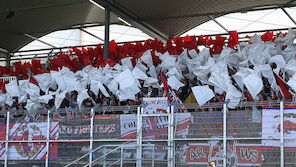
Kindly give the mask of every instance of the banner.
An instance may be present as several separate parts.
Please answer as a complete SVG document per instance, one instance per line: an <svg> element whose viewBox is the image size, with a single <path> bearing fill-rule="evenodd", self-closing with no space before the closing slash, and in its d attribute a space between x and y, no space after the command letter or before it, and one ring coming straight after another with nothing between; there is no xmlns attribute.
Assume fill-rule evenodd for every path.
<svg viewBox="0 0 296 167"><path fill-rule="evenodd" d="M224 151L223 146L223 140L213 140L206 143L198 143L190 144L186 149L186 163L191 164L202 165L206 165L210 162L215 162L217 167L223 167L223 155ZM261 166L262 160L261 144L240 144L235 140L233 141L227 141L227 167L246 166Z"/></svg>
<svg viewBox="0 0 296 167"><path fill-rule="evenodd" d="M90 118L80 119L64 119L54 118L55 120L59 120L60 124L60 135L59 139L85 139L85 138L89 139L90 129ZM111 138L119 139L120 137L120 119L118 115L109 115L111 116L105 115L94 116L94 136L93 134L94 139L113 139Z"/></svg>
<svg viewBox="0 0 296 167"><path fill-rule="evenodd" d="M163 135L167 139L168 127L168 116L155 116L153 117L142 117L142 129L143 139L160 139ZM137 131L137 114L131 114L127 115L120 115L121 133L121 139L135 139ZM166 113L168 105L168 98L164 97L155 97L151 98L143 98L143 103L147 104L144 109L144 113L148 114L151 113ZM176 126L176 135L188 135L189 124L191 123L191 113L174 113L175 119L174 125Z"/></svg>
<svg viewBox="0 0 296 167"><path fill-rule="evenodd" d="M27 141L42 140L46 140L47 132L47 122L41 122L37 123L20 123L10 124L9 138L13 141L20 141L24 140ZM44 160L46 156L46 143L38 143L36 142L32 143L26 142L22 143L18 143L10 142L8 149L8 160ZM59 122L51 122L51 126L50 135L52 140L58 139L59 135ZM50 150L50 160L57 160L58 147L58 143L51 143ZM6 130L6 125L1 123L0 130L0 138L5 140ZM4 160L5 156L5 142L0 147L0 160Z"/></svg>
<svg viewBox="0 0 296 167"><path fill-rule="evenodd" d="M262 140L262 146L267 147L275 147L279 148L280 146L280 111L279 107L265 107L263 108L262 129L262 138L265 140ZM296 134L296 108L294 107L285 107L283 112L284 118L284 137L287 138L295 138ZM285 139L284 142L284 147L287 148L295 148L296 146L295 144L296 140L294 139Z"/></svg>
<svg viewBox="0 0 296 167"><path fill-rule="evenodd" d="M168 118L163 116L159 116L157 117L143 117L143 124L142 129L143 139L159 139L162 135L167 135L168 131ZM137 115L133 114L128 114L130 115L121 115L120 117L121 129L121 138L124 139L132 139L136 138L137 128ZM175 113L174 118L175 116L175 120L174 124L176 127L176 135L180 136L184 136L188 134L189 125L191 122L191 114L189 113Z"/></svg>
<svg viewBox="0 0 296 167"><path fill-rule="evenodd" d="M213 136L218 136L223 134L223 112L221 111L212 111L210 112L198 112L192 113L193 121L194 126L190 126L190 132L192 132L188 135L196 135L201 138L210 138ZM248 137L251 135L254 137L261 137L261 123L252 122L252 112L238 111L230 111L228 112L227 113L227 134L232 136L235 137Z"/></svg>
<svg viewBox="0 0 296 167"><path fill-rule="evenodd" d="M146 104L147 104L144 109L144 113L146 114L157 113L166 113L167 111L166 112L168 105L168 99L165 97L154 97L152 98L143 98L143 103Z"/></svg>

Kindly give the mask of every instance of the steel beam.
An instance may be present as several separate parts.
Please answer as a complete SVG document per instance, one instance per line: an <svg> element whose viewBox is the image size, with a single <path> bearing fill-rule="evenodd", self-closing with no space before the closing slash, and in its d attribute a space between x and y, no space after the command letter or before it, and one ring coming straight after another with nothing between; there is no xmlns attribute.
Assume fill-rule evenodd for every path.
<svg viewBox="0 0 296 167"><path fill-rule="evenodd" d="M50 146L50 129L51 131L50 127L51 123L50 117L51 119L50 114L51 114L50 110L48 110L47 121L47 130L46 145L46 156L45 167L49 167L49 162Z"/></svg>
<svg viewBox="0 0 296 167"><path fill-rule="evenodd" d="M227 167L227 148L226 150L227 146L227 107L226 102L223 106L223 167Z"/></svg>
<svg viewBox="0 0 296 167"><path fill-rule="evenodd" d="M41 40L40 39L33 36L29 34L23 34L26 36L30 38L38 41L53 48L57 48L55 46Z"/></svg>
<svg viewBox="0 0 296 167"><path fill-rule="evenodd" d="M283 101L281 101L280 104L280 166L283 167L284 167L284 108Z"/></svg>
<svg viewBox="0 0 296 167"><path fill-rule="evenodd" d="M109 42L110 26L110 8L109 6L105 6L105 32L104 47L104 59L106 60L109 56Z"/></svg>
<svg viewBox="0 0 296 167"><path fill-rule="evenodd" d="M0 48L0 58L5 58L6 66L6 67L10 68L10 59L11 55L7 50Z"/></svg>
<svg viewBox="0 0 296 167"><path fill-rule="evenodd" d="M137 156L136 161L136 167L142 167L142 121L143 109L142 107L138 107L137 112L137 153L136 158Z"/></svg>
<svg viewBox="0 0 296 167"><path fill-rule="evenodd" d="M93 0L97 3L106 8L106 6L109 6L111 11L113 12L121 18L125 20L132 25L138 28L144 32L152 36L153 37L165 42L169 37L168 35L160 31L146 22L144 21L135 14L130 11L126 8L125 8L118 3L106 0Z"/></svg>
<svg viewBox="0 0 296 167"><path fill-rule="evenodd" d="M13 53L24 53L28 52L43 51L49 51L53 50L53 48L47 48L43 49L38 49L26 50L14 52L10 52ZM96 44L93 44L89 45L81 45L71 46L75 48L80 47L95 47L98 45ZM123 42L119 42L116 44L121 44L130 43L143 42L143 43L147 40L141 40L137 41L133 41ZM67 49L68 51L69 47L70 46L64 46L66 47L58 47L54 48L54 50L58 50ZM47 53L42 53L45 54L49 54ZM32 54L35 55L35 54L36 53ZM104 45L103 43L102 45ZM295 28L296 30L296 27Z"/></svg>
<svg viewBox="0 0 296 167"><path fill-rule="evenodd" d="M217 24L222 28L228 33L229 32L227 28L225 27L219 22L215 19L216 18L210 15L209 18L210 18Z"/></svg>
<svg viewBox="0 0 296 167"><path fill-rule="evenodd" d="M167 113L169 113L168 118L168 167L173 167L175 163L173 162L175 162L174 157L174 150L175 146L174 141L174 107L173 105L168 108Z"/></svg>
<svg viewBox="0 0 296 167"><path fill-rule="evenodd" d="M104 42L104 39L101 38L97 36L92 33L91 33L88 31L82 28L77 28L80 30L85 33L90 35L98 39L103 42Z"/></svg>
<svg viewBox="0 0 296 167"><path fill-rule="evenodd" d="M258 33L260 33L268 31L285 31L289 29L290 28L281 28L279 29L269 29L261 30L251 31L247 31L237 32L240 34ZM47 49L38 49L26 50L14 52L10 52L13 53L24 53L28 52L45 51L49 51L53 49L51 48ZM122 42L116 43L119 44L132 43L141 42L145 42L145 40L142 40L138 41ZM212 36L223 35L228 35L228 33L217 33L219 34L214 34L206 35L205 33L205 36L214 37ZM94 45L84 45L72 46L75 47L94 47L98 45L96 44L92 44ZM54 49L58 50L63 49L67 49L70 47L66 46L68 47L57 47ZM296 27L291 27L291 29L296 29ZM200 36L196 36L197 38ZM35 53L33 54L34 56L35 54ZM46 54L48 53L43 53ZM32 54L28 54L31 55L32 55ZM24 56L23 54L22 56ZM15 57L17 57L16 55Z"/></svg>
<svg viewBox="0 0 296 167"><path fill-rule="evenodd" d="M8 167L8 156L9 140L9 135L10 137L9 133L10 129L8 128L10 128L9 123L10 125L10 111L7 112L6 128L6 135L5 150L5 156L4 154L5 158L4 167Z"/></svg>
<svg viewBox="0 0 296 167"><path fill-rule="evenodd" d="M90 144L89 149L90 147L89 162L89 167L92 167L93 155L93 140L94 136L93 138L94 132L93 134L94 128L94 117L95 115L93 107L91 110L91 114L90 127Z"/></svg>
<svg viewBox="0 0 296 167"><path fill-rule="evenodd" d="M136 142L137 139L98 139L94 139L93 142ZM186 138L182 139L174 138L174 141L202 141L209 140L209 141L213 140L217 140L217 138ZM74 142L72 143L82 142L86 143L91 141L88 139L77 140L73 139L74 140L50 140L49 142L61 143L65 142L69 143ZM226 140L262 140L268 140L271 138L256 137L238 138L232 138L228 137L230 138L226 138ZM9 141L9 143L44 143L47 141L45 140L34 140L30 141L26 140L22 141ZM141 141L146 142L167 142L167 139L156 140L146 139ZM285 140L296 140L296 137L285 137ZM6 140L1 140L0 142L6 142ZM280 136L279 138L275 138L276 140L280 140ZM223 141L223 138L222 136L219 140L222 139Z"/></svg>
<svg viewBox="0 0 296 167"><path fill-rule="evenodd" d="M7 54L6 57L6 67L10 68L11 57L10 54Z"/></svg>
<svg viewBox="0 0 296 167"><path fill-rule="evenodd" d="M283 8L281 8L283 12L287 15L292 22L296 25L296 22L292 16Z"/></svg>
<svg viewBox="0 0 296 167"><path fill-rule="evenodd" d="M123 167L123 159L124 155L123 157L124 151L122 146L121 148L121 154L120 163L120 167Z"/></svg>

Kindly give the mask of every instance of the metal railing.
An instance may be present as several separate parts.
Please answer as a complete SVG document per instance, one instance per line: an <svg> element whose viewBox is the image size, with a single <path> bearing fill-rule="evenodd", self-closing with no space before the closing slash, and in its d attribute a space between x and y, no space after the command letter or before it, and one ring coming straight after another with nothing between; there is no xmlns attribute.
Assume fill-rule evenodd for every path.
<svg viewBox="0 0 296 167"><path fill-rule="evenodd" d="M138 114L106 115L99 115L101 108L85 111L86 117L68 119L55 116L55 112L48 111L42 121L36 122L32 120L27 121L12 111L0 111L0 162L7 166L13 166L25 163L49 166L65 166L79 162L86 166L97 164L106 165L131 164L137 162L138 166L145 163L152 165L151 158L154 164L165 164L173 166L200 165L205 167L210 160L216 162L223 166L229 166L233 163L240 166L248 165L255 166L282 166L296 164L296 144L293 148L293 141L296 143L295 124L293 114L294 110L292 101L281 102L277 101L270 102L242 102L237 109L228 109L225 103L210 103L200 107L195 104L186 104L187 110L196 112L182 113L169 112L162 115L153 114L149 115L138 109ZM124 107L124 106L113 107L113 110L125 109L129 108L134 114L137 106ZM266 112L276 112L276 117L266 115ZM107 154L111 151L109 146L116 146L114 152ZM110 161L101 161L104 154ZM279 144L273 147L267 145L271 143ZM175 106L169 110L173 111L179 106ZM154 145L153 149L149 148L149 145ZM60 114L66 114L59 110Z"/></svg>
<svg viewBox="0 0 296 167"><path fill-rule="evenodd" d="M0 81L1 80L5 82L8 81L9 82L13 80L17 80L16 76L9 76L5 77L0 77Z"/></svg>

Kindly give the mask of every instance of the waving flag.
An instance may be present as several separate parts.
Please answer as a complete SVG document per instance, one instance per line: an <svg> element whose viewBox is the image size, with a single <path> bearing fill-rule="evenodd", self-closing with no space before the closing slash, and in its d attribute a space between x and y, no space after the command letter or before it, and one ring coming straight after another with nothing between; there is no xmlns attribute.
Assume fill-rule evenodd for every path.
<svg viewBox="0 0 296 167"><path fill-rule="evenodd" d="M290 86L279 76L275 73L274 73L276 80L278 84L279 85L282 92L285 97L285 99L291 99L291 93L289 92Z"/></svg>
<svg viewBox="0 0 296 167"><path fill-rule="evenodd" d="M173 104L174 103L179 104L181 108L182 109L178 109L178 112L188 112L181 100L179 99L175 93L167 83L167 81L163 74L161 72L161 77L164 87L166 94L168 98L169 103Z"/></svg>

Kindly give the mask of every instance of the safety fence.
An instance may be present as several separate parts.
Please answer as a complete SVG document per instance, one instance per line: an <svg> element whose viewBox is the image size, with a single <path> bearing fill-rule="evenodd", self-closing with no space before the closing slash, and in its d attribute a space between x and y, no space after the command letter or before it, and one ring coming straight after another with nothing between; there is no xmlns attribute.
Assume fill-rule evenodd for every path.
<svg viewBox="0 0 296 167"><path fill-rule="evenodd" d="M194 104L187 105L188 113L176 113L177 106L168 107L167 113L155 114L147 114L143 112L143 108L134 106L128 107L131 114L108 114L102 115L103 108L87 109L81 113L71 113L61 110L42 113L37 121L15 113L6 111L0 112L0 162L5 166L45 166L133 166L208 166L209 162L213 162L218 166L294 166L296 162L296 108L289 102L253 103L248 102L235 109L228 109L226 104L209 104L201 108Z"/></svg>

